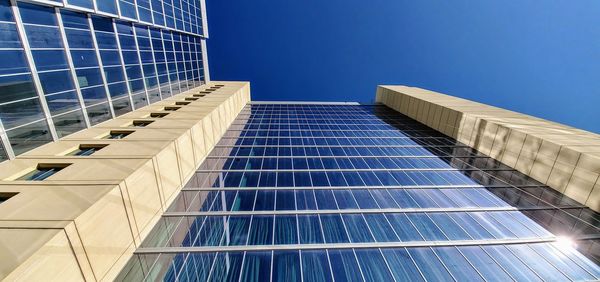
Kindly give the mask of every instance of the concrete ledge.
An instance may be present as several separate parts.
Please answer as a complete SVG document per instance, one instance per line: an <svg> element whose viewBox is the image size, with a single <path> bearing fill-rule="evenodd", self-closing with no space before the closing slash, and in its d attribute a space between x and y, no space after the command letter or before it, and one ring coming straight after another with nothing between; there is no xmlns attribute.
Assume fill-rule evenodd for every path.
<svg viewBox="0 0 600 282"><path fill-rule="evenodd" d="M249 82L213 82L108 121L27 152L16 159L0 163L0 195L8 199L0 203L0 259L0 279L48 281L110 281L117 275L178 193L242 109L250 100ZM70 164L42 181L15 180L36 168L40 164ZM72 153L83 145L103 145L101 149L88 156L77 156ZM185 100L216 84L226 85L195 100ZM122 139L105 139L114 130L133 132ZM179 101L190 102L175 111L164 111L164 107L173 105ZM153 122L142 127L135 126L132 122L141 120ZM150 113L169 113L163 117L151 117Z"/></svg>
<svg viewBox="0 0 600 282"><path fill-rule="evenodd" d="M600 211L600 135L519 113L415 87L399 86L378 86L376 97L377 101L432 128L474 148L543 183L587 206L596 211Z"/></svg>

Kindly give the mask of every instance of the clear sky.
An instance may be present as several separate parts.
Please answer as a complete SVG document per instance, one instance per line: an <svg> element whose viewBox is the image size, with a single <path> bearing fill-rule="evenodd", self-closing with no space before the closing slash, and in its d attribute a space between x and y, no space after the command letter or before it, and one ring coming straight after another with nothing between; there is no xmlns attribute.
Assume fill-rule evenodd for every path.
<svg viewBox="0 0 600 282"><path fill-rule="evenodd" d="M252 100L355 101L372 102L377 84L397 84L421 87L529 114L584 129L600 133L600 0L497 1L359 0L206 0L209 25L208 49L211 78L215 80L251 80Z"/></svg>

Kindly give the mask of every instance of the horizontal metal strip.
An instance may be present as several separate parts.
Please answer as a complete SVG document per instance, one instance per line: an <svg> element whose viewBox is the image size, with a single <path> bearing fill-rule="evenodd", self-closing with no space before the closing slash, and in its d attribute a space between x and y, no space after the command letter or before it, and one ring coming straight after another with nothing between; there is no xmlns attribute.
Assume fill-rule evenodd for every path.
<svg viewBox="0 0 600 282"><path fill-rule="evenodd" d="M217 145L214 147L221 147L225 148L232 147L238 147L261 148L281 148L279 147L288 148L296 147L303 148L425 148L462 148L471 149L471 147L464 145ZM239 139L237 138L225 138L228 139Z"/></svg>
<svg viewBox="0 0 600 282"><path fill-rule="evenodd" d="M486 189L509 188L513 189L530 188L543 188L552 189L544 185L525 185L516 187L508 185L483 186L473 185L425 185L421 186L415 185L408 185L406 186L335 186L295 187L221 187L185 187L180 191L195 191L236 190L290 190L288 191L295 190L366 190L389 189L464 189L475 188Z"/></svg>
<svg viewBox="0 0 600 282"><path fill-rule="evenodd" d="M346 105L359 106L363 104L361 104L357 102L331 102L311 101L251 101L247 103L250 105Z"/></svg>
<svg viewBox="0 0 600 282"><path fill-rule="evenodd" d="M388 136L380 136L376 137L366 136L285 136L287 137L279 136L223 136L222 138L232 139L233 138L237 139L238 138L255 138L253 139L262 138L284 138L307 139L338 139L342 138L353 139L412 139L423 139L420 137L402 137L396 136L392 137ZM431 138L446 138L441 136L432 136Z"/></svg>
<svg viewBox="0 0 600 282"><path fill-rule="evenodd" d="M279 245L258 245L236 246L221 246L199 247L173 247L151 248L139 248L133 253L138 254L184 253L222 252L245 251L260 251L283 250L308 250L331 249L353 249L375 248L430 247L474 246L475 245L503 245L520 244L543 243L555 242L559 239L556 237L544 237L540 238L520 239L498 239L476 240L428 241L392 242L354 243L339 243L317 244L301 244Z"/></svg>
<svg viewBox="0 0 600 282"><path fill-rule="evenodd" d="M472 169L468 168L464 169L448 168L421 168L407 169L385 168L367 168L365 169L282 169L280 170L276 169L272 169L240 170L235 169L233 170L197 170L196 172L204 173L205 172L358 172L381 171L408 171L412 172L429 171L517 171L513 169L480 169L476 168Z"/></svg>
<svg viewBox="0 0 600 282"><path fill-rule="evenodd" d="M236 129L230 129L226 131L229 132L259 131L272 132L316 132L314 131L321 132L401 132L428 131L433 131L430 129L380 129L382 130L376 129L372 130L364 129L348 129L344 130L336 129L304 129L306 130L300 129L244 129L240 130Z"/></svg>
<svg viewBox="0 0 600 282"><path fill-rule="evenodd" d="M582 209L588 207L582 206L544 206L520 208L509 206L511 207L487 207L441 208L389 208L367 209L351 209L329 210L284 210L262 211L211 211L205 212L199 211L177 212L166 212L161 216L166 217L201 216L234 216L257 215L307 215L330 214L355 214L359 213L366 214L393 213L439 213L446 212L450 213L463 212L490 212L513 211L555 210L568 209Z"/></svg>
<svg viewBox="0 0 600 282"><path fill-rule="evenodd" d="M291 122L256 122L249 120L248 122L238 123L233 123L230 125L252 125L267 124L271 125L300 126L319 126L323 125L330 126L357 126L380 125L392 126L399 125L417 125L422 126L422 124L412 121L406 121L410 123L399 123L401 122L395 123L386 122L364 123L322 123L324 124L317 123L311 124ZM372 119L375 120L380 120L378 119Z"/></svg>
<svg viewBox="0 0 600 282"><path fill-rule="evenodd" d="M487 156L466 156L444 155L439 156L431 155L411 156L405 155L395 156L397 155L389 156L327 156L316 156L312 155L302 156L271 156L267 155L263 156L246 156L240 155L238 156L208 156L207 159L218 159L251 158L260 158L292 159L320 158L318 159L326 158L338 158L342 159L351 158L413 158L417 159L428 158L433 158L437 159L442 158L466 159L479 158L491 158Z"/></svg>

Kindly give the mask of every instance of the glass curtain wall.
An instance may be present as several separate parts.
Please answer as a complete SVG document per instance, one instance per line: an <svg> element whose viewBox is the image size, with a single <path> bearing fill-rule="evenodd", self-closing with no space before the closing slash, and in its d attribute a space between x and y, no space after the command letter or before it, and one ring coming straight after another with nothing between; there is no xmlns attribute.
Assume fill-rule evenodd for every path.
<svg viewBox="0 0 600 282"><path fill-rule="evenodd" d="M0 0L0 67L0 134L4 145L2 149L7 154L0 154L0 161L22 153L49 142L202 84L204 73L200 46L203 32L199 1L163 0L142 1L116 0L75 0L64 1L68 9L53 5L63 5L62 1L40 1Z"/></svg>
<svg viewBox="0 0 600 282"><path fill-rule="evenodd" d="M468 147L384 106L355 105L253 104L245 108L165 213L122 272L118 280L211 281L540 281L596 280L600 278L598 214L559 193Z"/></svg>

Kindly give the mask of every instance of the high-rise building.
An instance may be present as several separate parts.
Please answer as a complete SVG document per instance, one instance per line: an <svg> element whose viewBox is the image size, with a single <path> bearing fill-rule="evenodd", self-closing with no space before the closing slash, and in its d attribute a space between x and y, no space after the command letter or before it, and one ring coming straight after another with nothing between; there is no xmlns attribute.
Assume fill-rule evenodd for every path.
<svg viewBox="0 0 600 282"><path fill-rule="evenodd" d="M597 182L594 154L588 146L562 144L553 157L544 146L551 146L572 133L589 143L596 135L527 116L419 89L402 87L379 87L377 104L298 102L250 102L249 82L211 82L199 88L187 91L32 150L0 165L0 242L3 265L1 276L8 280L223 281L329 281L596 280L600 278L598 243L597 183L588 184L578 171ZM570 160L560 152L581 149L569 178L562 176L565 191L551 181ZM529 158L529 138L542 138L528 173L521 164ZM516 140L528 127L541 129ZM515 147L520 152L515 163L508 161ZM551 167L540 166L544 158L555 159ZM562 132L563 136L543 134L554 130ZM469 126L473 115L479 115L474 126Z"/></svg>
<svg viewBox="0 0 600 282"><path fill-rule="evenodd" d="M0 278L9 281L488 281L563 281L600 280L600 136L545 120L417 88L398 86L378 86L376 104L307 102L251 102L249 82L210 81L206 64L204 1L191 0L0 0L0 154L5 161L0 164Z"/></svg>
<svg viewBox="0 0 600 282"><path fill-rule="evenodd" d="M34 148L131 111L203 84L205 80L205 47L204 40L206 33L202 6L204 2L195 0L113 0L0 0L0 101L0 161L13 158Z"/></svg>
<svg viewBox="0 0 600 282"><path fill-rule="evenodd" d="M137 281L145 279L171 281L456 281L596 280L600 278L600 267L596 264L597 254L587 241L598 237L596 215L593 211L505 165L384 105L363 105L348 103L258 103L247 104L231 126L136 251L133 258L121 273L118 280Z"/></svg>

